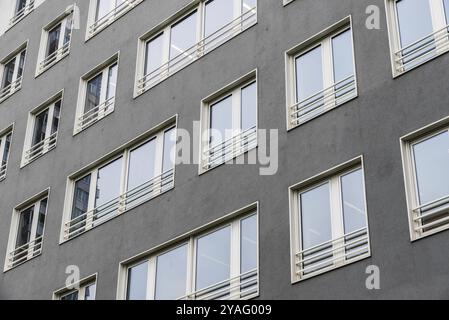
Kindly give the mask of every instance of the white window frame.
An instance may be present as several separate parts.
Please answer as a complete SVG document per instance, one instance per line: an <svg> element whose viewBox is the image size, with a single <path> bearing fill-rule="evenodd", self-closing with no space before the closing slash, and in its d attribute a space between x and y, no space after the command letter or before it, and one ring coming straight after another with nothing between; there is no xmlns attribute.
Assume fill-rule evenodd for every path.
<svg viewBox="0 0 449 320"><path fill-rule="evenodd" d="M117 6L102 18L96 20L96 16L98 4L99 0L90 0L86 36L85 41L87 41L91 38L105 29L110 25L130 11L145 0L128 0Z"/></svg>
<svg viewBox="0 0 449 320"><path fill-rule="evenodd" d="M228 25L206 38L204 33L205 25L205 7L208 0L194 0L176 13L140 37L138 41L138 50L134 91L134 98L144 93L161 82L183 69L195 61L229 41L233 38L251 27L257 23L258 9L258 5L244 14L242 8L243 0L234 0L234 20ZM190 53L184 53L182 59L180 55L170 60L170 40L171 28L194 12L197 11L196 43L193 47L187 50ZM163 38L163 63L160 68L145 76L146 44L162 34ZM225 40L220 41L216 44L213 43L213 36L219 37L220 31L224 35L230 33ZM212 43L207 42L212 38ZM208 44L212 47L206 48Z"/></svg>
<svg viewBox="0 0 449 320"><path fill-rule="evenodd" d="M449 223L437 227L428 231L424 231L425 226L421 222L419 211L420 208L427 204L420 204L418 193L418 186L416 178L416 171L412 147L417 144L449 130L449 117L447 117L423 128L419 129L400 138L402 159L407 203L408 218L409 222L410 238L412 242L449 229ZM435 213L436 214L446 211L448 210L442 210Z"/></svg>
<svg viewBox="0 0 449 320"><path fill-rule="evenodd" d="M199 156L200 161L199 170L200 175L238 157L258 147L258 82L257 69L256 69L218 90L202 100L201 105L201 113L200 144L201 148ZM232 95L232 129L233 133L231 138L222 142L223 145L227 141L232 141L229 153L225 153L224 157L226 161L217 163L213 166L209 165L209 157L207 154L210 147L210 110L213 105ZM242 133L241 126L241 90L252 84L256 84L256 124L255 129L249 129ZM239 143L246 138L251 141L248 146L242 149Z"/></svg>
<svg viewBox="0 0 449 320"><path fill-rule="evenodd" d="M313 120L329 111L341 106L358 97L358 93L356 59L354 49L354 45L352 16L348 16L326 29L313 36L307 40L286 51L285 55L286 65L286 114L287 132L308 122ZM300 56L310 51L319 46L320 44L322 48L323 64L322 63L323 74L323 90L315 94L317 95L322 93L325 106L322 111L313 116L301 121L297 114L297 106L310 98L301 101L297 101L296 64L296 59ZM332 39L344 32L349 31L351 35L352 48L351 48L354 65L353 75L348 78L335 83L333 72L334 68L332 52ZM335 89L338 84L344 84L343 89L347 84L352 91L338 98L335 97L336 90Z"/></svg>
<svg viewBox="0 0 449 320"><path fill-rule="evenodd" d="M21 168L31 163L56 148L57 144L59 130L61 126L62 114L64 97L64 90L62 90L37 107L30 111L28 117L27 128L21 162ZM34 129L36 122L36 117L47 109L49 110L46 131L46 138L41 142L34 146L31 145L33 137ZM51 134L54 108L57 101L61 101L58 130L55 133ZM39 149L35 147L39 145Z"/></svg>
<svg viewBox="0 0 449 320"><path fill-rule="evenodd" d="M289 188L290 214L290 231L291 253L291 280L292 284L311 278L330 271L367 258L371 256L370 237L366 194L365 177L365 172L363 162L363 155L340 165L332 168L313 177L294 185ZM299 204L299 195L316 188L326 183L330 183L331 209L332 240L330 242L333 248L332 254L334 258L331 266L324 267L315 271L311 271L305 274L300 267L302 247L301 234L301 214ZM366 228L347 234L356 236L357 241L366 241L367 252L361 254L353 258L346 259L345 254L341 252L341 247L346 248L349 242L344 241L346 235L344 234L343 211L341 201L341 185L340 178L348 174L357 170L361 170L363 174L363 190L365 201L366 223ZM317 246L318 248L327 242Z"/></svg>
<svg viewBox="0 0 449 320"><path fill-rule="evenodd" d="M13 8L12 7L11 17L9 21L8 29L11 28L26 17L29 14L33 11L36 6L35 4L35 0L26 0L26 4L24 8L18 12L16 12L17 4L19 0L15 0Z"/></svg>
<svg viewBox="0 0 449 320"><path fill-rule="evenodd" d="M285 6L293 2L295 0L282 0L283 2L283 6Z"/></svg>
<svg viewBox="0 0 449 320"><path fill-rule="evenodd" d="M12 83L8 86L4 88L0 88L0 104L7 99L15 93L21 89L25 68L27 57L28 40L24 43L5 58L1 60L0 65L0 81L2 81L3 77L4 70L6 65L15 59L15 65L14 70L13 79ZM18 77L18 72L21 53L25 51L25 57L23 67L23 73L21 77Z"/></svg>
<svg viewBox="0 0 449 320"><path fill-rule="evenodd" d="M98 280L98 273L96 273L83 279L73 284L70 288L66 287L61 288L53 292L52 299L55 300L61 300L62 298L75 292L78 292L78 300L85 300L85 298L86 288L90 286L95 285L96 287L95 295L93 300L96 300L97 291L98 287L97 278Z"/></svg>
<svg viewBox="0 0 449 320"><path fill-rule="evenodd" d="M65 201L63 218L60 237L60 243L69 241L88 231L161 195L173 189L175 181L175 175L176 163L173 169L163 172L163 159L164 137L165 132L172 129L177 130L177 115L152 129L146 133L130 142L120 147L108 155L79 171L70 175L67 180L67 184ZM156 138L155 163L155 177L151 180L156 187L148 193L149 197L131 204L126 204L127 194L134 190L127 190L130 153L141 146ZM119 199L111 199L115 201L113 205L115 209L98 220L94 222L95 210L95 199L98 170L121 158L122 164L120 179L120 192ZM80 230L69 231L75 227L71 223L72 221L71 216L76 182L91 173L89 197L87 212L82 216L85 216L85 226L80 226ZM158 190L158 186L163 184L168 184L167 188L163 190ZM72 220L82 220L78 217ZM75 226L81 223L75 222Z"/></svg>
<svg viewBox="0 0 449 320"><path fill-rule="evenodd" d="M74 13L76 5L71 5L62 13L55 19L42 28L41 39L39 49L38 57L38 61L36 67L36 72L35 77L37 77L56 64L64 58L69 55L70 51L74 28ZM61 22L61 32L59 37L59 41L58 48L55 52L48 56L46 56L47 52L47 48L49 35L49 32ZM71 37L69 41L64 45L65 33L67 25L67 21L70 16L72 18L72 22L70 28Z"/></svg>
<svg viewBox="0 0 449 320"><path fill-rule="evenodd" d="M231 235L230 276L230 282L232 287L230 290L232 300L248 300L253 299L259 296L259 259L260 237L259 216L258 203L254 203L229 214L224 217L200 227L194 230L169 241L169 242L126 260L120 263L117 291L117 300L126 300L127 290L128 270L133 267L148 261L149 265L147 287L147 300L153 300L155 293L156 260L158 256L171 251L184 245L188 245L186 295L178 298L186 300L197 300L196 296L207 288L195 291L196 273L196 250L197 242L196 240L227 227L231 226ZM251 279L256 282L257 291L243 298L235 298L242 294L238 288L240 287L240 277L247 274L240 274L241 266L240 256L241 254L241 240L240 235L241 221L253 216L256 216L257 234L257 265L256 269L249 272ZM213 289L214 285L209 288Z"/></svg>
<svg viewBox="0 0 449 320"><path fill-rule="evenodd" d="M16 206L13 210L9 235L7 250L7 254L5 259L4 272L8 271L41 255L45 237L45 227L47 222L50 202L50 187L32 197L24 202ZM17 239L21 213L34 205L34 211L30 241L25 246L29 246L29 251L26 256L26 259L22 260L23 258L17 259L22 261L15 263L11 261L11 257L18 248L16 248L16 241ZM47 199L47 203L44 226L41 238L40 236L41 241L38 243L35 238L39 215L38 216L40 202L45 199Z"/></svg>
<svg viewBox="0 0 449 320"><path fill-rule="evenodd" d="M81 77L79 86L75 122L73 135L75 135L86 129L104 118L114 112L117 90L115 93L114 97L106 100L109 77L109 70L113 65L117 65L117 81L118 83L119 69L119 58L120 52L118 52ZM88 82L101 73L103 74L101 87L102 89L100 103L95 109L98 111L89 110L91 111L84 113ZM85 120L87 115L87 121Z"/></svg>
<svg viewBox="0 0 449 320"><path fill-rule="evenodd" d="M11 155L11 150L13 142L14 130L14 123L13 123L5 129L1 131L0 132L0 182L6 179L7 172L8 168L9 159ZM6 139L10 134L10 146L8 154L6 159L6 163L3 167L2 165L2 161L5 151L5 145Z"/></svg>
<svg viewBox="0 0 449 320"><path fill-rule="evenodd" d="M439 39L430 43L436 46L436 49L431 51L435 54L429 57L424 54L424 59L413 60L416 64L406 68L403 62L402 51L408 47L402 48L400 39L399 24L398 26L396 0L385 0L386 11L388 31L390 46L391 63L393 79L407 72L412 70L425 63L449 51L449 43L448 32L449 26L446 21L445 14L445 10L443 0L425 0L429 2L433 29L433 33L421 41L414 42L416 45L432 37Z"/></svg>

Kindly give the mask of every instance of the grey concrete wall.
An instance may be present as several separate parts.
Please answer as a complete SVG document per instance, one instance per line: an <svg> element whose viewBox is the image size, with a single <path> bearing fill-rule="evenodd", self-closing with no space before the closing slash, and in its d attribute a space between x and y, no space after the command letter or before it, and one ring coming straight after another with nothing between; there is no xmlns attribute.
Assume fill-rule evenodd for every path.
<svg viewBox="0 0 449 320"><path fill-rule="evenodd" d="M136 99L132 99L138 37L186 4L190 0L147 0L85 44L88 1L77 1L81 11L81 29L74 32L70 55L38 78L34 78L41 28L73 2L69 0L47 0L29 16L0 38L0 56L4 56L29 38L29 44L22 90L0 104L0 129L15 121L15 126L7 179L0 183L0 266L4 263L12 211L17 204L50 186L51 190L42 255L6 273L0 273L0 299L50 299L52 292L64 285L66 265L80 265L82 277L98 272L97 299L115 299L119 262L251 203L260 200L260 299L375 298L449 298L448 269L449 231L411 243L410 238L400 152L399 137L432 122L449 115L449 54L444 55L397 79L392 79L383 0L297 0L283 8L281 0L259 0L258 24ZM280 129L280 148L279 171L275 176L259 176L257 166L222 166L199 177L197 165L179 165L176 172L175 189L60 246L59 239L67 176L175 114L179 114L179 127L192 130L192 122L200 119L200 99L258 67L259 103L259 127ZM294 285L290 283L288 187L358 155L364 155L366 174L366 188L372 257ZM358 98L288 133L285 129L285 51L348 15L352 15L359 93ZM114 113L76 137L72 136L79 77L120 49L120 57L116 109ZM62 88L65 89L58 145L56 149L23 169L19 169L28 112ZM365 269L370 263L381 267L381 291L368 291L365 287ZM365 8L373 3L382 9L381 30L370 31L365 28Z"/></svg>

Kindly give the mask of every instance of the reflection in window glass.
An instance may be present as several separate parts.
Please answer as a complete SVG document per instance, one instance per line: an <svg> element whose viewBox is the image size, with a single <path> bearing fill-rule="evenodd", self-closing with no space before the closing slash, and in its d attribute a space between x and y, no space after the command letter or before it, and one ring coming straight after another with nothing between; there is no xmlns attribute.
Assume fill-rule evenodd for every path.
<svg viewBox="0 0 449 320"><path fill-rule="evenodd" d="M50 134L53 134L57 132L59 127L60 117L61 101L59 100L54 104L53 111L53 117L51 126L51 130Z"/></svg>
<svg viewBox="0 0 449 320"><path fill-rule="evenodd" d="M302 236L302 241L303 249L307 249L323 243L332 239L331 218L330 195L330 188L329 183L327 183L308 191L300 194L300 204Z"/></svg>
<svg viewBox="0 0 449 320"><path fill-rule="evenodd" d="M11 84L14 80L13 78L14 74L15 65L16 59L14 58L4 66L3 73L2 85L1 88L5 88Z"/></svg>
<svg viewBox="0 0 449 320"><path fill-rule="evenodd" d="M85 113L94 108L100 104L101 90L101 88L103 73L101 73L96 76L90 80L88 81L87 85L86 100L85 107L84 111Z"/></svg>
<svg viewBox="0 0 449 320"><path fill-rule="evenodd" d="M46 110L42 112L35 117L34 132L33 130L32 146L33 146L39 143L45 139L48 117L49 110L47 108Z"/></svg>
<svg viewBox="0 0 449 320"><path fill-rule="evenodd" d="M120 158L102 168L98 170L97 185L96 198L95 207L99 207L107 202L116 198L120 195L120 188L122 165L122 158Z"/></svg>
<svg viewBox="0 0 449 320"><path fill-rule="evenodd" d="M74 292L67 294L63 296L62 296L60 300L65 301L77 301L78 299L78 291L74 291Z"/></svg>
<svg viewBox="0 0 449 320"><path fill-rule="evenodd" d="M207 37L214 33L228 24L233 21L234 9L234 1L224 0L213 0L206 3L205 10L205 36Z"/></svg>
<svg viewBox="0 0 449 320"><path fill-rule="evenodd" d="M145 300L147 297L147 291L148 261L145 262L131 268L130 267L128 271L127 288L127 300Z"/></svg>
<svg viewBox="0 0 449 320"><path fill-rule="evenodd" d="M332 38L332 50L333 58L334 78L334 82L338 82L354 74L354 63L352 49L352 45L351 32L352 31L348 30Z"/></svg>
<svg viewBox="0 0 449 320"><path fill-rule="evenodd" d="M59 39L61 31L61 24L58 24L58 25L48 32L47 48L46 55L47 57L52 54L58 49L59 45Z"/></svg>
<svg viewBox="0 0 449 320"><path fill-rule="evenodd" d="M321 45L300 56L296 60L296 73L297 95L297 101L299 102L324 89L323 71L322 64L322 49Z"/></svg>
<svg viewBox="0 0 449 320"><path fill-rule="evenodd" d="M243 88L241 92L241 100L242 98L241 107L241 127L242 131L245 131L256 126L257 122L257 86L255 82Z"/></svg>
<svg viewBox="0 0 449 320"><path fill-rule="evenodd" d="M449 0L444 0L445 15L446 17L446 25L449 25Z"/></svg>
<svg viewBox="0 0 449 320"><path fill-rule="evenodd" d="M218 144L231 137L232 133L232 96L230 96L214 104L210 108L210 127L216 132L211 132L211 145Z"/></svg>
<svg viewBox="0 0 449 320"><path fill-rule="evenodd" d="M248 272L257 268L257 245L258 241L257 230L257 217L258 216L254 215L241 221L241 274Z"/></svg>
<svg viewBox="0 0 449 320"><path fill-rule="evenodd" d="M183 246L161 255L157 257L156 278L155 300L172 300L183 297L186 293L187 271L187 253L188 245Z"/></svg>
<svg viewBox="0 0 449 320"><path fill-rule="evenodd" d="M341 182L344 224L345 234L347 234L361 229L366 227L366 220L365 203L363 179L363 173L361 169L358 170L341 177Z"/></svg>
<svg viewBox="0 0 449 320"><path fill-rule="evenodd" d="M129 168L128 179L128 190L131 190L139 186L140 186L154 178L155 174L155 156L156 140L154 139L135 149L130 152Z"/></svg>
<svg viewBox="0 0 449 320"><path fill-rule="evenodd" d="M432 33L433 29L429 1L417 0L401 0L396 2L400 38L402 47L405 47L426 36Z"/></svg>
<svg viewBox="0 0 449 320"><path fill-rule="evenodd" d="M413 154L415 162L416 177L418 190L419 201L421 205L440 199L449 195L449 138L449 133L446 131L413 146Z"/></svg>
<svg viewBox="0 0 449 320"><path fill-rule="evenodd" d="M46 213L47 207L47 199L43 199L45 200L40 201L38 214L38 218L36 230L36 235L35 233L36 238L37 238L43 235L44 230Z"/></svg>
<svg viewBox="0 0 449 320"><path fill-rule="evenodd" d="M163 42L164 38L162 33L156 37L152 40L148 41L146 45L145 70L145 75L147 75L158 69L162 66L163 62Z"/></svg>
<svg viewBox="0 0 449 320"><path fill-rule="evenodd" d="M95 300L96 292L96 285L95 283L88 286L86 286L85 291L85 295L84 299L87 300Z"/></svg>
<svg viewBox="0 0 449 320"><path fill-rule="evenodd" d="M227 227L200 238L197 241L196 281L196 290L200 290L207 287L230 278L230 244L231 228Z"/></svg>
<svg viewBox="0 0 449 320"><path fill-rule="evenodd" d="M16 14L18 14L25 8L27 0L17 0L16 5L15 15Z"/></svg>
<svg viewBox="0 0 449 320"><path fill-rule="evenodd" d="M196 37L197 19L197 13L196 11L175 25L171 28L170 43L170 60L180 55L185 53L185 51L189 49L195 45L197 41Z"/></svg>
<svg viewBox="0 0 449 320"><path fill-rule="evenodd" d="M20 213L18 232L16 242L16 248L20 247L26 244L30 241L31 237L31 232L32 224L34 213L34 205L33 205Z"/></svg>
<svg viewBox="0 0 449 320"><path fill-rule="evenodd" d="M74 219L86 213L88 208L88 204L90 191L91 173L75 183L75 190L72 208L71 219Z"/></svg>

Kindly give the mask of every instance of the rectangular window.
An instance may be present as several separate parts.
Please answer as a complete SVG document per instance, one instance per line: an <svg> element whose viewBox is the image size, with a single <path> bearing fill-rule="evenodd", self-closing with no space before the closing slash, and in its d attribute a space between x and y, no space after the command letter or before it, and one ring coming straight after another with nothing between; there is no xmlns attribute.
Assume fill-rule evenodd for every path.
<svg viewBox="0 0 449 320"><path fill-rule="evenodd" d="M22 161L22 166L23 166L33 161L52 150L56 147L62 103L62 94L60 93L30 113L29 120L29 126L27 132L25 144L25 149Z"/></svg>
<svg viewBox="0 0 449 320"><path fill-rule="evenodd" d="M287 79L288 83L287 87L288 99L287 103L288 113L288 128L291 129L304 123L356 97L357 89L351 25L345 20L341 22L311 39L287 52L288 74Z"/></svg>
<svg viewBox="0 0 449 320"><path fill-rule="evenodd" d="M0 181L5 179L6 175L9 157L11 146L12 132L12 128L5 130L0 134Z"/></svg>
<svg viewBox="0 0 449 320"><path fill-rule="evenodd" d="M124 15L144 0L90 0L90 7L88 19L88 27L86 40L92 37L96 34L100 32L119 18Z"/></svg>
<svg viewBox="0 0 449 320"><path fill-rule="evenodd" d="M448 36L449 24L449 11L448 7L449 3L447 0L387 0L387 11L392 53L393 74L396 76L408 71L448 51L449 49L449 40Z"/></svg>
<svg viewBox="0 0 449 320"><path fill-rule="evenodd" d="M192 235L183 242L172 247L126 266L124 274L126 279L125 298L129 300L233 300L251 299L258 295L258 229L257 212L249 214L201 234Z"/></svg>
<svg viewBox="0 0 449 320"><path fill-rule="evenodd" d="M292 196L292 208L291 221L293 229L292 246L293 282L298 281L333 269L370 256L369 234L368 230L363 169L358 165L351 164L349 170L347 163L343 169L336 169L331 173L324 174L310 182L305 182L291 188Z"/></svg>
<svg viewBox="0 0 449 320"><path fill-rule="evenodd" d="M26 45L20 46L20 48L10 55L0 63L0 102L5 100L21 88L22 83L22 79L25 61L26 53Z"/></svg>
<svg viewBox="0 0 449 320"><path fill-rule="evenodd" d="M253 149L257 146L257 111L258 107L257 98L257 84L255 71L226 87L210 97L203 100L202 117L203 121L202 126L203 130L202 138L201 170L204 171L211 169L229 161Z"/></svg>
<svg viewBox="0 0 449 320"><path fill-rule="evenodd" d="M16 0L16 4L15 4L13 17L11 18L9 22L9 26L11 27L17 23L21 20L27 15L34 10L34 0Z"/></svg>
<svg viewBox="0 0 449 320"><path fill-rule="evenodd" d="M80 281L76 286L73 286L77 288L65 288L61 289L54 293L54 299L59 300L67 301L86 300L96 300L96 290L97 288L96 275L92 276Z"/></svg>
<svg viewBox="0 0 449 320"><path fill-rule="evenodd" d="M141 94L173 74L253 25L257 22L257 0L203 0L198 4L194 4L168 19L169 23L158 27L140 39L138 69L135 95Z"/></svg>
<svg viewBox="0 0 449 320"><path fill-rule="evenodd" d="M5 270L8 270L33 258L41 254L48 202L48 190L38 196L14 209L9 243L7 257L5 264Z"/></svg>
<svg viewBox="0 0 449 320"><path fill-rule="evenodd" d="M410 212L411 231L413 240L447 229L449 226L449 186L447 183L449 176L449 128L445 129L413 139L403 138L403 146L404 164Z"/></svg>
<svg viewBox="0 0 449 320"><path fill-rule="evenodd" d="M105 162L101 165L70 179L70 185L68 190L70 194L69 209L65 216L63 241L68 240L129 210L173 188L174 184L174 177L176 138L176 127L169 127L143 142L128 148L123 151L112 160Z"/></svg>
<svg viewBox="0 0 449 320"><path fill-rule="evenodd" d="M78 100L77 107L77 114L74 133L78 133L94 124L113 112L115 107L115 101L118 72L118 54L117 54L101 65L81 78Z"/></svg>
<svg viewBox="0 0 449 320"><path fill-rule="evenodd" d="M66 11L59 17L42 29L42 36L37 67L36 74L37 76L58 62L69 54L70 48L73 25L73 6L71 9Z"/></svg>

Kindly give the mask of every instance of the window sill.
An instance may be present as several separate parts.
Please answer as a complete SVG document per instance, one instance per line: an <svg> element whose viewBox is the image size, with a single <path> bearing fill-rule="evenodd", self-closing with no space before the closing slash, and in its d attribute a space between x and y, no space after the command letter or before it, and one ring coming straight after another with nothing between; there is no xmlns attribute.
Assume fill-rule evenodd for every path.
<svg viewBox="0 0 449 320"><path fill-rule="evenodd" d="M57 144L56 146L57 141L55 140L54 144L51 146L46 146L47 150L41 152L37 154L30 159L27 160L24 155L20 168L22 169L27 166L36 161L40 158L49 153L56 148ZM31 149L30 149L26 152L28 153ZM56 134L56 138L57 140L57 136Z"/></svg>
<svg viewBox="0 0 449 320"><path fill-rule="evenodd" d="M20 86L13 90L12 90L7 94L0 98L0 104L7 100L8 99L16 93L21 90L21 83Z"/></svg>
<svg viewBox="0 0 449 320"><path fill-rule="evenodd" d="M21 21L25 19L28 15L34 11L34 2L32 2L32 3L26 6L23 10L24 10L23 14L21 14L17 15L10 19L7 29L6 28L5 33L9 31L11 29Z"/></svg>
<svg viewBox="0 0 449 320"><path fill-rule="evenodd" d="M35 78L37 78L58 63L68 56L70 52L69 53L70 49L69 47L69 51L68 51L44 67L38 69L35 75ZM38 65L43 63L46 60L42 60Z"/></svg>
<svg viewBox="0 0 449 320"><path fill-rule="evenodd" d="M98 108L98 112L92 113L87 117L93 117L92 114L96 114L96 118L93 118L93 120L88 120L88 122L83 125L81 125L82 122L86 120L86 114L85 114L76 120L78 120L76 124L75 123L75 128L73 134L73 136L75 136L86 130L102 120L113 113L115 109L115 101L113 102L105 105L103 109L101 109L101 104ZM105 109L110 109L108 110L103 110Z"/></svg>
<svg viewBox="0 0 449 320"><path fill-rule="evenodd" d="M6 273L19 267L22 265L26 264L26 263L31 261L41 256L42 254L42 252L36 254L32 257L19 263L18 263L13 266L5 266L5 267L3 272Z"/></svg>

